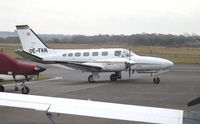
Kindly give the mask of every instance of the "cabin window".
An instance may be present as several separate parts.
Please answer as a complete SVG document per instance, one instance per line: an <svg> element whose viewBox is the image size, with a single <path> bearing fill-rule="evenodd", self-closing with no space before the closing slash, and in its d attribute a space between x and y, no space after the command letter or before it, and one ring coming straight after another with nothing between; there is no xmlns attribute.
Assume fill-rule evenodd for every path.
<svg viewBox="0 0 200 124"><path fill-rule="evenodd" d="M73 53L69 53L68 56L68 57L72 57L73 55Z"/></svg>
<svg viewBox="0 0 200 124"><path fill-rule="evenodd" d="M63 57L66 57L67 55L67 53L62 54Z"/></svg>
<svg viewBox="0 0 200 124"><path fill-rule="evenodd" d="M81 54L82 53L78 52L76 53L75 54L76 58L77 57L81 56Z"/></svg>
<svg viewBox="0 0 200 124"><path fill-rule="evenodd" d="M107 51L103 51L105 52L102 52L102 56L108 56L108 52Z"/></svg>
<svg viewBox="0 0 200 124"><path fill-rule="evenodd" d="M115 51L114 54L116 56L121 56L121 51Z"/></svg>
<svg viewBox="0 0 200 124"><path fill-rule="evenodd" d="M93 51L92 56L98 56L98 52L94 52Z"/></svg>
<svg viewBox="0 0 200 124"><path fill-rule="evenodd" d="M84 51L83 56L89 56L89 52L85 52Z"/></svg>

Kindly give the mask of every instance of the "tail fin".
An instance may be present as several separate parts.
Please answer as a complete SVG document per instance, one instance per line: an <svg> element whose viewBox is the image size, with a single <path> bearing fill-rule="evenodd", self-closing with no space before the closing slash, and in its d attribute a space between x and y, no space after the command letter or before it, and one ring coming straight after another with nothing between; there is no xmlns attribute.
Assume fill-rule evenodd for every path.
<svg viewBox="0 0 200 124"><path fill-rule="evenodd" d="M32 29L30 29L28 25L18 25L16 26L17 30L22 46L23 50L26 52L39 57L42 57L49 54L53 52L53 50L48 48L46 44L40 39Z"/></svg>

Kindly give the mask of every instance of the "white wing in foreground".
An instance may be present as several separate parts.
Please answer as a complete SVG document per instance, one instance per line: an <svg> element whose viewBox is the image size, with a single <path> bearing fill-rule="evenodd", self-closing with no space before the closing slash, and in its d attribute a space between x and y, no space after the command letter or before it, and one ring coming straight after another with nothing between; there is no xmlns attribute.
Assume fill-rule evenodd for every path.
<svg viewBox="0 0 200 124"><path fill-rule="evenodd" d="M16 107L29 109L33 109L41 111L45 111L47 112L69 114L87 116L105 118L111 119L115 119L131 121L147 122L152 123L177 124L182 124L183 112L182 110L166 109L162 108L148 107L132 105L119 104L93 101L85 100L69 99L65 98L49 97L42 96L26 95L21 94L5 93L0 93L0 105L3 106Z"/></svg>

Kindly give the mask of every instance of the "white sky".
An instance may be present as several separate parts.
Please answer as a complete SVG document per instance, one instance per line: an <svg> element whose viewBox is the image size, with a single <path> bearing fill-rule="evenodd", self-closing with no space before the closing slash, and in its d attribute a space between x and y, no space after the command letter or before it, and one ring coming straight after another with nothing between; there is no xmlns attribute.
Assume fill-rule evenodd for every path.
<svg viewBox="0 0 200 124"><path fill-rule="evenodd" d="M148 33L180 34L187 33L193 33L200 34L200 0L0 0L0 31L14 31L17 24L27 24L37 33L71 34L81 34L85 35L104 34L123 34Z"/></svg>

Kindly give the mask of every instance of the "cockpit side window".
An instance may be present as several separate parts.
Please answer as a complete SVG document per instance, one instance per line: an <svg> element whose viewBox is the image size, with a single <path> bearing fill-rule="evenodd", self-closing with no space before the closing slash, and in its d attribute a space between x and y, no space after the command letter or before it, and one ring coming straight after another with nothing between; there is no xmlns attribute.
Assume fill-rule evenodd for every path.
<svg viewBox="0 0 200 124"><path fill-rule="evenodd" d="M121 56L121 51L115 51L114 54L116 56Z"/></svg>

